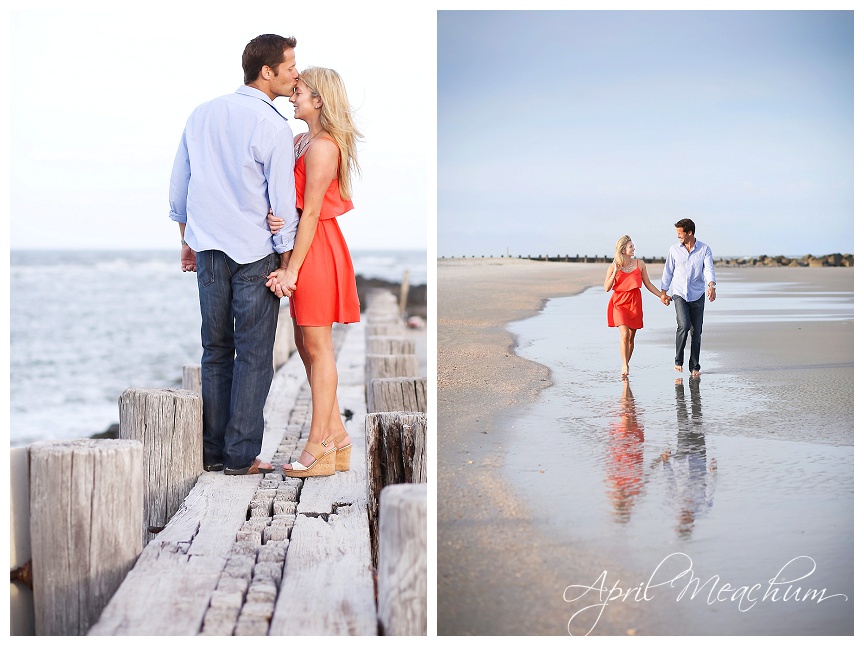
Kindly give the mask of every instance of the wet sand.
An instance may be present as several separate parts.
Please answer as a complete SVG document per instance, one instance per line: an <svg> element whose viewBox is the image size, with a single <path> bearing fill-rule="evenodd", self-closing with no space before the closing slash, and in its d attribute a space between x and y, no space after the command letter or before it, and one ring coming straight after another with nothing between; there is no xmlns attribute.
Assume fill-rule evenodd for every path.
<svg viewBox="0 0 864 646"><path fill-rule="evenodd" d="M548 368L513 355L513 335L505 329L508 322L531 316L543 305L543 299L570 294L601 283L605 266L488 259L468 261L439 261L438 276L438 411L438 634L565 634L574 607L551 602L576 581L591 583L598 573L609 568L609 554L594 540L563 537L536 517L540 507L527 506L508 471L508 450L514 442L511 428L551 381ZM783 322L763 335L764 325L717 326L711 332L712 351L723 361L706 369L706 378L724 379L726 372L751 377L762 384L764 399L777 401L777 411L817 415L840 409L836 424L796 425L801 437L790 438L851 446L851 401L837 380L852 379L851 322L830 321ZM652 621L647 606L609 606L592 634L641 633ZM793 277L785 267L779 277L755 270L735 270L746 280L775 281ZM626 570L626 559L616 567L615 578L639 582L644 573ZM834 280L851 280L851 275L830 274L830 269L819 275L826 283L815 288L829 292ZM660 268L653 265L652 278L657 282ZM800 331L803 344L794 340Z"/></svg>
<svg viewBox="0 0 864 646"><path fill-rule="evenodd" d="M555 539L536 533L531 515L514 494L502 473L506 452L506 433L495 420L496 414L515 413L532 402L549 382L549 368L513 355L513 336L504 329L508 323L537 313L545 299L577 293L603 280L605 268L599 265L550 263L511 259L482 259L474 260L438 260L438 468L437 472L438 590L438 635L497 635L564 634L568 613L553 612L524 590L563 590L567 584L556 569L556 560L570 558L573 546L557 544ZM582 557L587 568L597 570L587 546Z"/></svg>

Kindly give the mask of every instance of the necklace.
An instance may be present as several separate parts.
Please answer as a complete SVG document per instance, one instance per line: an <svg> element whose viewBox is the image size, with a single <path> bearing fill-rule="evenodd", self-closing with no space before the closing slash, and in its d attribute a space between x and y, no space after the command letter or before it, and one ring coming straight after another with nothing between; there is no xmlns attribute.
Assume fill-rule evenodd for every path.
<svg viewBox="0 0 864 646"><path fill-rule="evenodd" d="M295 145L295 159L299 159L311 143L311 141L323 132L325 132L323 128L314 135L310 137L308 131L305 136L300 138Z"/></svg>

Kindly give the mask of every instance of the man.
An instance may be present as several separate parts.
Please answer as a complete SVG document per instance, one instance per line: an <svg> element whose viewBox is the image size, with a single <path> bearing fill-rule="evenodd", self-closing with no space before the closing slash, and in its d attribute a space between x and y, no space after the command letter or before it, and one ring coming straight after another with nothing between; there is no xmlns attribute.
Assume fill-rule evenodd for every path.
<svg viewBox="0 0 864 646"><path fill-rule="evenodd" d="M198 107L188 119L175 160L170 182L170 218L180 224L182 271L197 271L202 327L203 468L238 475L272 472L273 467L259 459L264 429L263 409L273 376L272 355L280 300L264 284L269 273L287 267L298 225L293 170L293 132L272 101L277 97L291 95L298 80L294 51L296 40L266 33L249 42L243 53L244 84L233 94L220 97ZM270 206L287 225L272 237L265 221ZM293 286L286 283L289 295Z"/></svg>
<svg viewBox="0 0 864 646"><path fill-rule="evenodd" d="M682 372L684 355L688 332L691 334L689 369L693 378L699 378L701 368L699 360L706 290L708 301L713 302L716 297L716 286L711 247L695 239L695 223L689 219L683 219L675 223L679 243L671 247L667 257L661 282L661 300L666 304L674 300L677 321L675 370Z"/></svg>

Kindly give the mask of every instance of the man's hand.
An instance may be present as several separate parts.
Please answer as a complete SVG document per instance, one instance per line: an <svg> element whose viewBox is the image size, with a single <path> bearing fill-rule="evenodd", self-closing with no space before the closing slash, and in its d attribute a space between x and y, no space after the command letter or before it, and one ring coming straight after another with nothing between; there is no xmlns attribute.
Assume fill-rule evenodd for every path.
<svg viewBox="0 0 864 646"><path fill-rule="evenodd" d="M292 296L296 288L297 276L297 272L287 267L280 267L268 275L266 285L278 298Z"/></svg>
<svg viewBox="0 0 864 646"><path fill-rule="evenodd" d="M714 286L709 284L708 286L707 293L709 302L713 302L715 300L716 296L716 290Z"/></svg>
<svg viewBox="0 0 864 646"><path fill-rule="evenodd" d="M183 272L197 272L196 253L188 244L181 247L181 268Z"/></svg>

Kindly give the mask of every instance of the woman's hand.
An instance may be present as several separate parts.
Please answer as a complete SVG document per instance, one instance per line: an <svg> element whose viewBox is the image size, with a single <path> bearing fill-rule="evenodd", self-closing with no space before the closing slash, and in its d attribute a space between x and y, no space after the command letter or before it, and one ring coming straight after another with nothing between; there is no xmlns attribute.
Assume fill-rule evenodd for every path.
<svg viewBox="0 0 864 646"><path fill-rule="evenodd" d="M284 220L275 216L271 208L268 212L267 217L267 223L272 235L276 234L283 228L285 224Z"/></svg>

